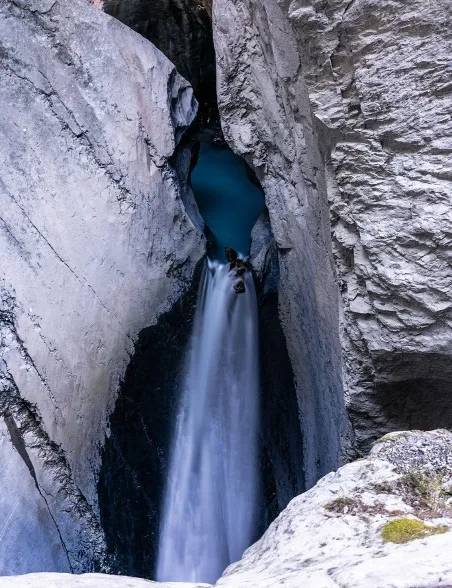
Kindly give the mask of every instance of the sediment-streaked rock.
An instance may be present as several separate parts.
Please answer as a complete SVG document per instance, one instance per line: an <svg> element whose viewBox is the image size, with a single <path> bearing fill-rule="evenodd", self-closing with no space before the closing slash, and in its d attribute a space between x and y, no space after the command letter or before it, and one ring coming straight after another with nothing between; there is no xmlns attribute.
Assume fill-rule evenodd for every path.
<svg viewBox="0 0 452 588"><path fill-rule="evenodd" d="M100 448L107 433L107 421L138 330L155 322L183 292L203 251L203 238L185 213L173 158L179 138L195 116L196 106L190 85L177 74L173 65L146 40L82 0L10 0L0 4L0 130L2 145L0 157L0 390L0 413L7 423L2 429L3 481L0 496L17 488L15 497L0 501L2 548L23 554L1 573L47 569L89 570L102 559L103 537L96 520L96 487ZM27 564L24 547L32 539L19 532L29 516L40 528ZM59 541L52 564L45 554ZM66 553L60 567L58 549ZM32 513L43 510L37 520Z"/></svg>

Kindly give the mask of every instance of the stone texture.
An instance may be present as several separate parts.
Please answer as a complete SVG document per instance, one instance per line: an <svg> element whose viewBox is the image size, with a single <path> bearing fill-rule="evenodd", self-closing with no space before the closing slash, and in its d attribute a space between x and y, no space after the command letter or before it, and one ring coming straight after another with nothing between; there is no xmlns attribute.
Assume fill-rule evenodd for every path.
<svg viewBox="0 0 452 588"><path fill-rule="evenodd" d="M300 52L312 107L319 124L319 134L325 152L335 256L340 275L343 304L343 344L346 366L346 390L358 448L365 449L371 440L389 430L409 428L451 427L452 413L450 406L451 300L450 294L452 275L450 267L452 171L450 138L452 115L450 56L452 45L449 22L452 15L452 7L449 1L400 3L392 1L354 0L356 1L294 2L287 6L287 16L300 40Z"/></svg>
<svg viewBox="0 0 452 588"><path fill-rule="evenodd" d="M436 454L439 439L449 448L452 442L452 434L446 430L426 433L402 433L376 445L369 458L351 463L326 476L311 490L295 498L270 527L261 539L246 551L241 561L230 566L215 586L223 588L273 588L277 586L288 588L391 588L423 588L444 587L452 585L452 565L450 554L452 543L452 495L444 492L439 504L434 493L428 494L424 486L416 487L412 480L420 480L422 475L440 488L452 472L452 455L449 451L442 459L430 459L431 454ZM442 525L451 529L442 534L414 540L404 544L384 543L381 538L381 530L386 522L401 517L421 519L428 525ZM406 456L417 451L420 442L425 450L422 458L414 461ZM429 511L422 508L420 490L428 497ZM385 460L390 455L391 463Z"/></svg>
<svg viewBox="0 0 452 588"><path fill-rule="evenodd" d="M301 0L253 3L249 0L216 0L214 11L214 33L218 57L219 99L227 141L255 167L265 190L273 231L280 250L282 273L280 308L299 388L300 408L307 438L316 438L306 413L316 414L315 403L328 405L334 386L324 374L313 403L308 389L314 389L309 365L330 374L333 381L341 375L335 338L335 285L329 265L326 197L329 201L335 263L342 300L340 311L346 397L358 451L365 451L371 441L388 431L409 428L452 427L451 392L451 286L450 253L452 172L450 139L452 114L450 62L452 6L448 0L403 3L390 0ZM317 447L334 443L320 436L316 440Z"/></svg>
<svg viewBox="0 0 452 588"><path fill-rule="evenodd" d="M311 487L318 478L338 465L341 436L346 433L341 375L341 352L339 336L338 293L334 276L326 186L322 160L315 134L315 121L312 116L307 88L303 78L297 40L283 5L270 0L257 3L246 0L215 0L213 10L214 39L217 59L217 89L223 131L230 146L245 159L255 171L264 190L273 233L279 252L279 313L286 339L296 384L303 442L305 486Z"/></svg>
<svg viewBox="0 0 452 588"><path fill-rule="evenodd" d="M59 535L59 531L52 517L48 504L48 496L42 492L30 473L26 463L14 446L6 425L3 420L0 424L0 461L2 465L0 472L0 509L2 516L0 531L0 575L7 574L12 570L19 574L32 570L40 571L53 570L70 571L71 567ZM43 546L38 550L33 549L36 544ZM22 482L17 485L17 478Z"/></svg>
<svg viewBox="0 0 452 588"><path fill-rule="evenodd" d="M215 585L219 588L338 588L449 588L452 584L452 564L450 556L452 542L452 433L445 430L426 432L406 431L390 434L375 444L368 458L355 461L324 477L308 492L295 498L272 524L261 539L246 551L241 561L231 565ZM32 574L27 576L0 578L0 588L147 588L176 588L176 584L161 584L128 577L87 574L79 576L63 574ZM382 530L385 524L399 517L423 521L428 526L445 526L444 533L413 540L403 544L383 543ZM194 585L177 584L181 587Z"/></svg>
<svg viewBox="0 0 452 588"><path fill-rule="evenodd" d="M186 214L183 202L191 197L181 191L177 173L177 143L197 112L190 85L177 74L173 65L146 40L82 0L11 0L0 3L0 132L3 140L0 156L0 248L2 259L0 275L0 410L17 439L16 448L31 474L26 483L34 492L29 497L34 509L43 505L38 495L47 496L48 512L55 519L73 571L86 571L98 565L104 542L96 520L96 488L100 449L108 430L107 421L139 329L155 323L189 285L196 263L203 253L203 237ZM5 467L5 484L18 488L17 529L27 520L27 495L18 476L12 476L17 457L12 448L4 451L10 461ZM44 560L48 547L41 545L29 558L30 570L41 555ZM12 509L10 501L1 504L0 518L6 520ZM26 563L17 561L7 572L25 571ZM24 540L16 534L18 551L23 552Z"/></svg>
<svg viewBox="0 0 452 588"><path fill-rule="evenodd" d="M215 90L215 57L212 37L211 8L211 0L161 0L157 3L146 0L97 0L94 4L144 36L163 52L175 65L179 73L191 83L200 106L200 113L204 122L217 114Z"/></svg>

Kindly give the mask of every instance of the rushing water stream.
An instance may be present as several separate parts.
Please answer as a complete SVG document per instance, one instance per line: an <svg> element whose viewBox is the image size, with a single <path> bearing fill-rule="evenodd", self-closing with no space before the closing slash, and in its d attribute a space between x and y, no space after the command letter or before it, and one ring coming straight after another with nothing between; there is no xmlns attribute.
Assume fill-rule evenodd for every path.
<svg viewBox="0 0 452 588"><path fill-rule="evenodd" d="M194 325L186 368L184 392L177 421L164 504L157 568L157 579L161 581L192 581L215 582L228 564L238 559L255 538L258 509L259 483L257 445L259 402L257 315L256 296L251 272L247 271L243 277L246 290L241 294L235 293L228 264L209 263L201 282Z"/></svg>

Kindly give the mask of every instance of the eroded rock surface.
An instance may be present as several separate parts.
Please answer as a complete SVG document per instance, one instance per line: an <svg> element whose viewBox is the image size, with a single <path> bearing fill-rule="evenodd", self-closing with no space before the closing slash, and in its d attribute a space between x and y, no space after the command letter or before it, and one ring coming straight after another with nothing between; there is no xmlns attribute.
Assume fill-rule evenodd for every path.
<svg viewBox="0 0 452 588"><path fill-rule="evenodd" d="M347 367L346 383L350 408L359 447L366 447L369 440L390 429L450 427L452 423L449 368L452 349L451 324L451 217L450 201L452 193L451 135L452 115L450 54L452 49L450 26L452 7L449 1L400 3L391 1L356 0L298 3L288 6L287 15L299 38L305 77L313 110L319 121L326 156L335 254L340 276L344 313L343 343Z"/></svg>
<svg viewBox="0 0 452 588"><path fill-rule="evenodd" d="M280 585L289 588L388 588L395 586L402 588L446 587L452 584L452 563L450 557L452 542L452 488L448 485L452 472L452 453L446 451L441 458L430 459L431 454L436 455L439 439L450 449L452 434L447 431L434 431L427 433L401 433L376 444L368 458L351 463L324 477L309 492L295 498L270 527L261 540L246 551L242 560L230 566L216 585L222 588L273 588ZM382 531L387 522L398 519L422 520L429 529L440 528L442 533L411 540L403 544L383 543ZM414 461L407 455L417 453L419 457ZM418 453L421 446L425 451Z"/></svg>
<svg viewBox="0 0 452 588"><path fill-rule="evenodd" d="M306 86L302 75L300 56L296 38L282 5L271 0L255 3L248 0L216 0L213 10L214 38L217 58L218 100L225 138L234 150L243 156L255 171L264 190L273 233L279 252L279 312L295 377L303 441L305 486L311 487L318 478L338 466L341 436L345 433L344 405L341 378L341 352L339 336L338 297L334 276L325 178L322 171L323 163L314 132L315 127Z"/></svg>
<svg viewBox="0 0 452 588"><path fill-rule="evenodd" d="M214 8L214 33L218 59L219 99L225 134L230 144L254 166L265 191L282 270L280 309L298 385L308 472L316 452L309 439L319 447L328 445L332 456L340 406L336 398L341 369L337 351L335 296L338 290L331 272L326 198L330 206L334 259L342 300L341 313L345 392L359 452L368 448L371 440L392 429L450 427L452 423L450 403L451 307L451 135L452 113L450 55L452 6L449 1L400 3L392 0L321 0L266 2L216 0ZM321 414L327 433L317 433L316 416Z"/></svg>
<svg viewBox="0 0 452 588"><path fill-rule="evenodd" d="M0 494L17 485L17 503L8 499L0 503L4 548L22 554L29 539L18 532L32 512L43 508L43 518L34 521L45 538L30 552L28 561L17 559L3 574L41 569L37 563L57 541L49 516L54 519L59 535L51 566L80 572L100 565L104 548L103 537L97 523L96 487L100 448L107 433L107 421L138 330L155 322L184 291L203 252L203 238L185 213L180 186L173 166L176 145L197 111L190 85L177 74L173 65L146 40L82 0L10 0L0 4L0 113L1 152L0 159L0 249L2 258L0 274L0 413L7 426L1 437L5 483ZM60 550L68 555L60 567ZM24 463L14 476L19 457ZM30 476L23 484L19 473Z"/></svg>
<svg viewBox="0 0 452 588"><path fill-rule="evenodd" d="M146 0L89 0L95 5L141 34L155 45L174 63L179 73L191 83L200 104L201 114L204 121L216 115L215 76L215 57L212 37L211 0L161 0L157 3Z"/></svg>

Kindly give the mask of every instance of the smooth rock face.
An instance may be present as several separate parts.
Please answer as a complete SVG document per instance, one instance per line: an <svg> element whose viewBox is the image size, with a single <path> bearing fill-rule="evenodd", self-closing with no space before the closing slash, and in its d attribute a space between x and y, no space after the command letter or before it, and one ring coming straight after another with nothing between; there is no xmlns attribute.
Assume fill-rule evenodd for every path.
<svg viewBox="0 0 452 588"><path fill-rule="evenodd" d="M0 413L5 419L15 447L8 447L8 435L2 436L2 454L5 458L1 495L16 487L18 506L9 499L0 503L0 520L7 521L15 507L14 527L6 528L4 540L12 538L3 548L22 553L28 540L17 533L29 515L27 505L36 512L47 501L47 512L39 523L41 533L47 537L29 555L29 560L15 560L3 574L36 569L36 562L43 561L47 569L82 571L99 565L104 545L96 517L96 487L100 448L108 431L106 424L138 330L153 323L183 292L203 251L203 238L185 213L177 175L170 161L183 132L197 112L190 86L176 72L174 66L146 40L82 0L68 2L49 0L11 0L0 4L1 47L0 52L0 132L3 140L0 158L0 252ZM49 517L54 519L61 536L59 545ZM19 474L19 455L23 462L20 471L29 476L23 483ZM67 559L60 557L61 548L67 549Z"/></svg>
<svg viewBox="0 0 452 588"><path fill-rule="evenodd" d="M0 506L2 517L0 532L0 575L8 574L12 569L17 573L24 573L31 570L41 571L52 570L70 571L71 568L48 504L48 496L41 491L33 476L32 469L13 445L11 435L4 420L0 421L0 462L2 466L0 470ZM42 546L39 550L34 549L36 545Z"/></svg>
<svg viewBox="0 0 452 588"><path fill-rule="evenodd" d="M452 562L450 556L452 545L452 490L446 486L452 475L450 451L441 458L430 459L431 454L436 454L439 441L450 448L452 441L452 434L447 431L434 431L427 433L400 433L385 441L377 443L369 458L351 463L324 477L308 492L294 499L269 528L260 541L246 551L241 561L230 566L216 585L222 588L273 588L277 586L288 588L389 588L428 588L452 585ZM446 532L410 541L404 544L384 543L381 537L382 528L387 522L402 517L413 518L424 521L426 525L447 527ZM408 455L415 452L421 445L425 450L423 457L413 461Z"/></svg>
<svg viewBox="0 0 452 588"><path fill-rule="evenodd" d="M202 588L208 586L205 584L177 583L158 583L136 578L124 576L117 576L101 574L90 574L72 575L60 573L38 573L5 578L0 577L0 588Z"/></svg>
<svg viewBox="0 0 452 588"><path fill-rule="evenodd" d="M341 371L341 352L339 336L338 292L334 276L326 187L321 156L314 133L315 124L302 71L297 39L287 17L284 5L267 0L257 3L247 0L215 0L213 10L214 39L217 59L217 89L223 131L230 146L244 157L255 171L264 190L273 233L279 252L279 312L295 377L303 441L305 486L311 487L318 478L338 466L341 436L346 433Z"/></svg>

